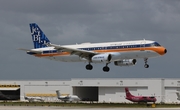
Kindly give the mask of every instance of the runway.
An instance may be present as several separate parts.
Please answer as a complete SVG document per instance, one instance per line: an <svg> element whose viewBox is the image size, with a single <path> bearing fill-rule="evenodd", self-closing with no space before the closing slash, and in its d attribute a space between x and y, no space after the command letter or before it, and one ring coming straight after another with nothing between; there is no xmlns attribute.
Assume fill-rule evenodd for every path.
<svg viewBox="0 0 180 110"><path fill-rule="evenodd" d="M91 108L89 107L90 108L76 107L77 108L71 107L46 107L42 106L44 107L39 106L33 107L35 106L0 106L0 110L58 110L56 109L65 110L180 110L180 108Z"/></svg>

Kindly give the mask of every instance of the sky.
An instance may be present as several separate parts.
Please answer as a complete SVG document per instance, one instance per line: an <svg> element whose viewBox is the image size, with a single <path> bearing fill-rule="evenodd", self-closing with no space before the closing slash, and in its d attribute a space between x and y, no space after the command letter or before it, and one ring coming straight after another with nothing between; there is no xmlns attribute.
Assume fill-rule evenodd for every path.
<svg viewBox="0 0 180 110"><path fill-rule="evenodd" d="M0 56L0 80L64 80L74 78L180 78L180 46L178 46L180 41L180 0L0 0L0 45L1 49ZM103 72L102 68L106 65L104 64L92 64L94 68L90 71L85 69L86 63L67 63L48 60L49 59L39 58L26 54L26 52L18 50L18 48L24 48L29 49L33 48L33 44L31 34L30 35L29 23L37 23L52 43L62 45L89 42L95 43L102 42L137 40L147 39L156 41L166 48L168 52L164 56L148 59L149 68L144 68L144 60L140 58L135 66L122 67L116 66L113 63L109 64L110 70L109 72Z"/></svg>

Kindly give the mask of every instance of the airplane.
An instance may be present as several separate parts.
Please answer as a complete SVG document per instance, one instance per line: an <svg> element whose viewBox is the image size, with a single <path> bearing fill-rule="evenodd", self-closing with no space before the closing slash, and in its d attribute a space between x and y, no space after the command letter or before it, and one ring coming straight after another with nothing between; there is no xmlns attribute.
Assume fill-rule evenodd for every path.
<svg viewBox="0 0 180 110"><path fill-rule="evenodd" d="M20 96L17 94L4 94L1 90L0 93L0 100L20 100Z"/></svg>
<svg viewBox="0 0 180 110"><path fill-rule="evenodd" d="M179 100L180 102L180 91L177 91L175 92L177 96L177 100ZM174 93L174 92L173 91L173 93Z"/></svg>
<svg viewBox="0 0 180 110"><path fill-rule="evenodd" d="M56 90L57 98L65 102L70 101L68 102L79 101L82 100L76 95L70 95L62 96L59 90Z"/></svg>
<svg viewBox="0 0 180 110"><path fill-rule="evenodd" d="M45 102L43 101L45 100L40 97L34 97L24 96L24 99L30 102L39 102L37 101L41 102Z"/></svg>
<svg viewBox="0 0 180 110"><path fill-rule="evenodd" d="M134 102L139 102L137 103L143 102L148 103L146 102L151 102L155 103L157 99L153 96L135 96L130 93L128 88L126 86L125 90L126 94L126 99L131 101Z"/></svg>
<svg viewBox="0 0 180 110"><path fill-rule="evenodd" d="M154 57L161 56L167 53L167 49L160 45L158 42L150 40L140 40L130 41L114 42L94 43L86 43L71 45L60 45L52 44L40 28L36 23L30 23L30 29L32 37L32 40L34 44L34 48L32 49L25 49L21 48L18 50L21 50L26 51L28 55L33 55L40 58L46 58L52 60L66 62L86 62L88 63L85 68L88 70L92 70L93 68L94 67L90 64L93 63L105 63L105 65L102 71L107 72L111 69L107 66L113 61L115 66L132 66L136 64L138 58L139 59L144 59L145 64L144 65L145 68L149 68L148 62L148 58Z"/></svg>

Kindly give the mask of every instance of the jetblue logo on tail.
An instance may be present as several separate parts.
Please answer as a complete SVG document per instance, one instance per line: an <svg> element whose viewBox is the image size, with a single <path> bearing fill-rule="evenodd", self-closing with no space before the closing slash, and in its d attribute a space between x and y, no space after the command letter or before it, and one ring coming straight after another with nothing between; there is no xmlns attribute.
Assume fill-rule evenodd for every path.
<svg viewBox="0 0 180 110"><path fill-rule="evenodd" d="M31 33L33 42L34 44L34 48L39 48L48 47L44 44L49 43L51 42L49 40L39 27L37 24L33 23L31 23L30 26Z"/></svg>

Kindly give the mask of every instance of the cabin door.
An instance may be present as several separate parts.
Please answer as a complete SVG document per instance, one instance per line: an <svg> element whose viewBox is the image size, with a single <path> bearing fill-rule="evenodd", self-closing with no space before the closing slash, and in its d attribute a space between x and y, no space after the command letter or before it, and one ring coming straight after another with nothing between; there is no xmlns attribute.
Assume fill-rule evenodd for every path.
<svg viewBox="0 0 180 110"><path fill-rule="evenodd" d="M145 50L145 46L146 42L144 38L143 42L142 40L140 45L141 51L144 51Z"/></svg>

